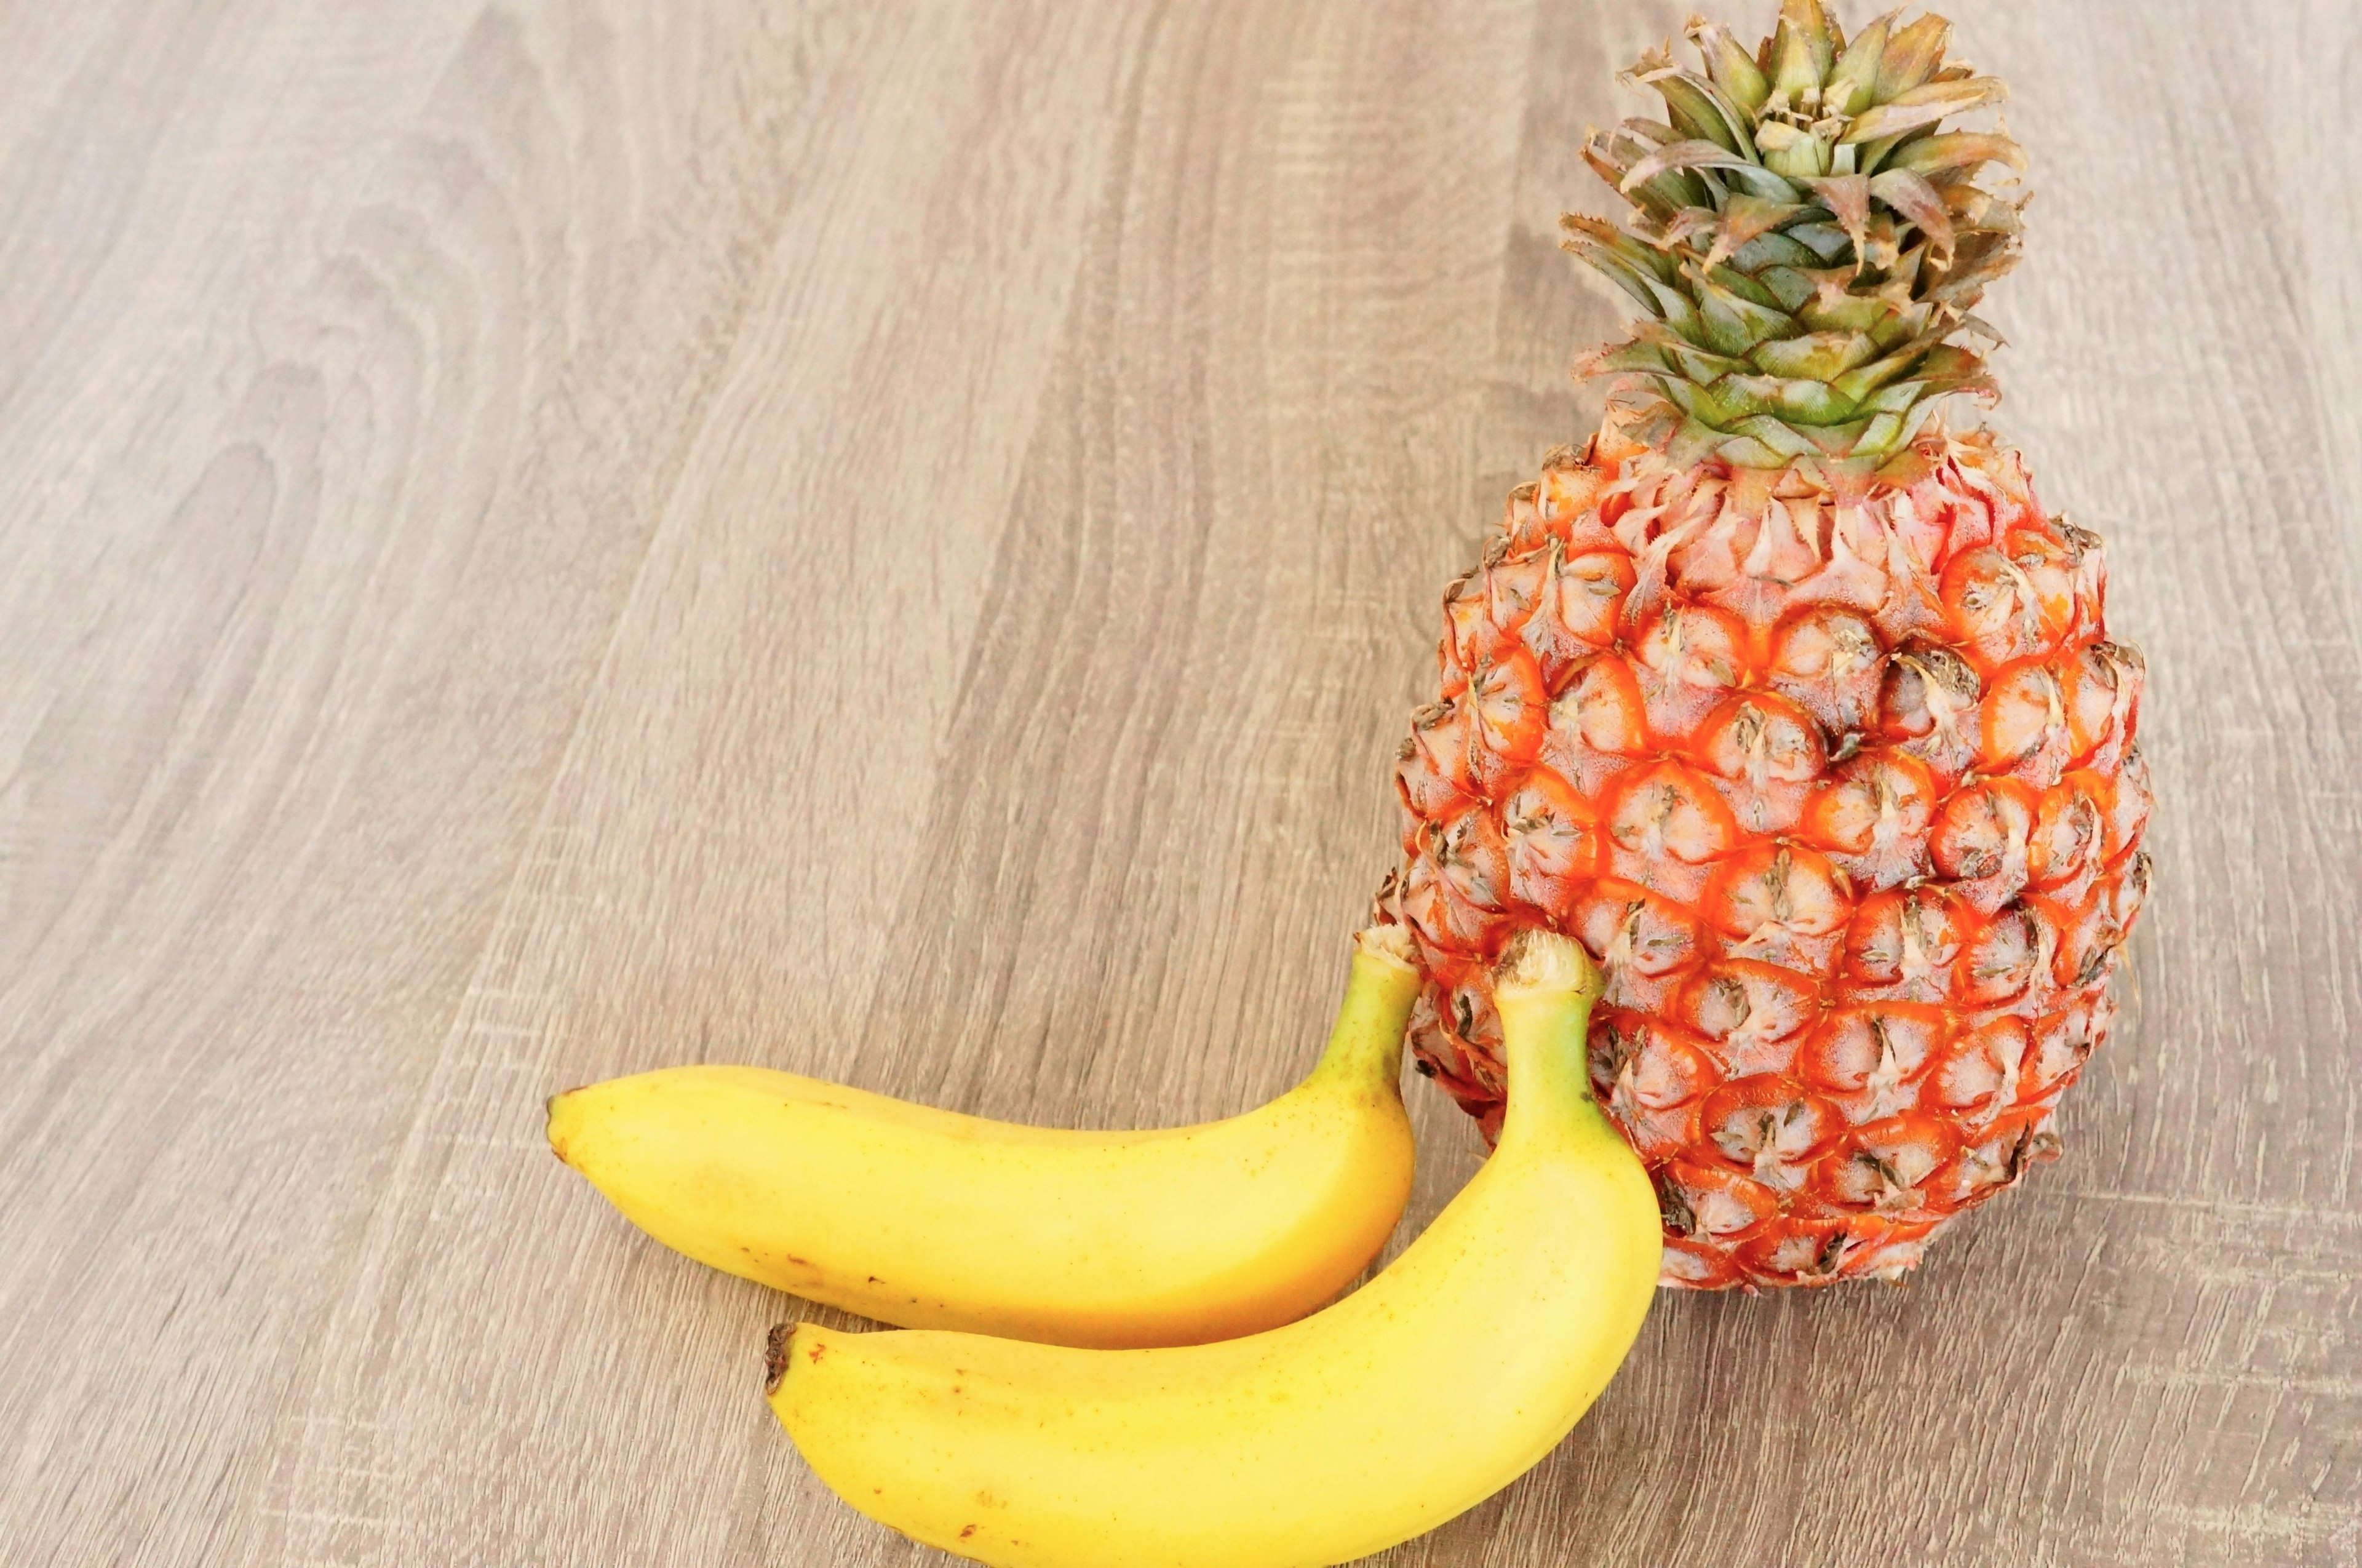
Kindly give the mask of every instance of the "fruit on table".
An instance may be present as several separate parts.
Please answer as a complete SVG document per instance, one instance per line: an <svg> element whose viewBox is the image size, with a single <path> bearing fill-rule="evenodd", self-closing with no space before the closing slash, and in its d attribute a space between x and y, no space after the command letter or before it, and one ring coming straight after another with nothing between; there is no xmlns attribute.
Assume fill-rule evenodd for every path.
<svg viewBox="0 0 2362 1568"><path fill-rule="evenodd" d="M1492 989L1502 1022L1509 1099L1496 1152L1431 1226L1372 1283L1309 1319L1252 1337L1194 1347L1119 1352L1066 1349L939 1331L837 1332L808 1323L773 1334L770 1404L815 1472L852 1507L922 1541L1007 1568L1275 1568L1334 1563L1383 1549L1451 1518L1527 1470L1562 1439L1610 1378L1637 1334L1653 1295L1661 1249L1655 1198L1643 1169L1593 1101L1584 1064L1586 1021L1600 981L1579 946L1562 937L1530 931L1509 945Z"/></svg>
<svg viewBox="0 0 2362 1568"><path fill-rule="evenodd" d="M748 1067L684 1066L613 1080L553 1098L546 1127L551 1146L635 1223L668 1246L718 1268L889 1322L1094 1347L1187 1344L1253 1332L1295 1320L1334 1297L1369 1264L1398 1220L1412 1185L1415 1146L1398 1091L1403 1026L1418 984L1405 932L1383 927L1358 935L1347 990L1325 1054L1302 1084L1256 1110L1209 1125L1142 1132L1067 1132L998 1122L927 1108L787 1073Z"/></svg>
<svg viewBox="0 0 2362 1568"><path fill-rule="evenodd" d="M1446 591L1437 699L1414 715L1398 769L1407 856L1379 905L1415 932L1426 985L1411 1027L1415 1061L1492 1131L1500 1125L1506 1044L1487 963L1516 933L1542 925L1577 934L1606 966L1607 994L1591 1032L1592 1071L1608 1112L1653 1174L1666 1230L1665 1284L1702 1287L1811 1285L1911 1268L1933 1231L2056 1152L2052 1110L2110 1026L2120 950L2147 889L2148 775L2135 743L2143 661L2106 632L2100 540L2038 505L2023 460L1988 432L1948 432L1935 414L1948 393L1995 394L1975 341L1993 335L1970 312L2019 255L2020 207L1980 179L2026 160L2006 136L1941 124L2003 100L2002 83L1945 61L1948 23L1882 17L1848 40L1815 0L1785 0L1774 36L1750 53L1719 25L1691 23L1703 72L1651 50L1631 78L1661 94L1667 116L1593 134L1586 159L1632 205L1623 226L1570 215L1567 245L1639 301L1646 318L1586 369L1625 378L1595 437L1516 491L1479 565Z"/></svg>

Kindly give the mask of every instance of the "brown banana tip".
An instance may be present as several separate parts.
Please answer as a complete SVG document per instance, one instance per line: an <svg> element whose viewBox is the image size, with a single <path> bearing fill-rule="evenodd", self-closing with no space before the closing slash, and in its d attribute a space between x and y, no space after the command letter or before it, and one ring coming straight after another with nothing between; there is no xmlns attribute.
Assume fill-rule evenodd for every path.
<svg viewBox="0 0 2362 1568"><path fill-rule="evenodd" d="M1600 982L1595 966L1581 944L1557 933L1537 927L1520 930L1501 951L1493 977L1496 989L1588 991L1596 996Z"/></svg>
<svg viewBox="0 0 2362 1568"><path fill-rule="evenodd" d="M560 1101L572 1090L548 1096L545 1102L545 1136L554 1154L562 1162L570 1165L565 1142L556 1132L555 1123Z"/></svg>
<svg viewBox="0 0 2362 1568"><path fill-rule="evenodd" d="M1356 933L1353 939L1356 949L1363 954L1403 968L1416 970L1418 966L1417 951L1407 928L1400 924L1374 923Z"/></svg>
<svg viewBox="0 0 2362 1568"><path fill-rule="evenodd" d="M796 1325L782 1321L771 1328L767 1338L765 1394L767 1397L776 1393L787 1371L789 1354L789 1342Z"/></svg>

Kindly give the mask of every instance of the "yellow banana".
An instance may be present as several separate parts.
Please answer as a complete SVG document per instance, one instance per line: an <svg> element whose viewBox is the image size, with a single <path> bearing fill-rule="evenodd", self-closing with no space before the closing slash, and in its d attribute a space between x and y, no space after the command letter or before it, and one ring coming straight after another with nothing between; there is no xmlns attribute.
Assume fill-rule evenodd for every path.
<svg viewBox="0 0 2362 1568"><path fill-rule="evenodd" d="M1374 1281L1314 1317L1246 1339L1184 1348L1112 1352L1064 1349L942 1331L839 1333L807 1323L772 1336L770 1404L814 1471L849 1505L919 1540L1003 1568L1309 1568L1373 1553L1444 1522L1510 1482L1559 1443L1610 1378L1636 1336L1656 1286L1661 1242L1657 1203L1643 1168L1590 1097L1585 1062L1586 1021L1600 983L1580 947L1538 931L1520 935L1496 977L1510 1082L1498 1150L1427 1231Z"/></svg>
<svg viewBox="0 0 2362 1568"><path fill-rule="evenodd" d="M983 1121L778 1071L694 1066L635 1076L562 1094L550 1100L547 1131L552 1148L656 1240L710 1265L885 1321L1067 1344L1113 1347L1196 1343L1258 1331L1310 1313L1348 1286L1385 1244L1408 1199L1415 1150L1398 1085L1403 1030L1418 984L1401 930L1379 926L1358 935L1349 985L1325 1055L1303 1083L1257 1110L1222 1122L1132 1132L1068 1132Z"/></svg>

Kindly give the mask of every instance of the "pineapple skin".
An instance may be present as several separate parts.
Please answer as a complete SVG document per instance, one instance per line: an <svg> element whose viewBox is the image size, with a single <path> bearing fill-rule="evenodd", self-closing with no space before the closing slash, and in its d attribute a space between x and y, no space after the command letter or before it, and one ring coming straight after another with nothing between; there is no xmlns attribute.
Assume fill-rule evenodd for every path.
<svg viewBox="0 0 2362 1568"><path fill-rule="evenodd" d="M2137 652L2107 637L2100 540L2040 508L2021 459L1985 433L1926 432L1871 485L1836 495L1798 475L1671 460L1661 446L1627 436L1613 415L1587 450L1551 453L1538 481L1517 490L1480 565L1446 591L1437 700L1416 712L1396 768L1405 859L1378 897L1380 916L1410 927L1425 977L1410 1032L1415 1065L1496 1136L1507 1079L1488 967L1516 932L1540 925L1578 938L1607 976L1589 1043L1594 1088L1654 1180L1665 1225L1664 1286L1749 1289L1901 1275L1940 1226L2058 1154L2052 1113L2111 1026L2121 953L2148 886L2147 771L2135 742L2145 669Z"/></svg>

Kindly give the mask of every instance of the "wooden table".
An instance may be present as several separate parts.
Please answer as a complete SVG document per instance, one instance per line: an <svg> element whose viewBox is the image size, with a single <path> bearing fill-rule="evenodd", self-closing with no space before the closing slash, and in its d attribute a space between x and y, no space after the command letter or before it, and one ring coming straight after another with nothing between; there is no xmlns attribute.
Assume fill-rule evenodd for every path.
<svg viewBox="0 0 2362 1568"><path fill-rule="evenodd" d="M544 1150L541 1097L613 1071L699 1058L764 1061L994 1115L1094 1126L1212 1118L1275 1093L1308 1060L1395 829L1389 759L1429 672L1438 596L1543 452L1596 417L1565 367L1619 315L1555 248L1556 214L1606 198L1576 158L1583 127L1633 110L1610 76L1686 8L1647 3L601 4L601 0L28 0L0 13L0 1550L9 1564L853 1565L938 1562L847 1512L812 1481L756 1395L764 1328L800 1305L684 1263L635 1234ZM2355 1563L2362 1550L2362 388L2361 14L2351 0L1959 0L1964 51L2010 78L2042 192L2029 263L1995 295L2009 431L2058 504L2111 538L2116 624L2149 653L2158 881L2122 1030L2068 1106L2066 1160L1954 1230L1909 1288L1663 1299L1622 1378L1569 1443L1509 1492L1385 1560L1404 1566ZM1421 1220L1474 1168L1473 1132L1421 1087Z"/></svg>

